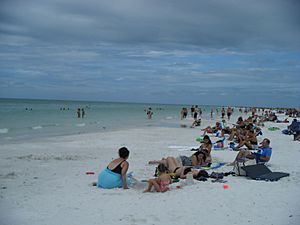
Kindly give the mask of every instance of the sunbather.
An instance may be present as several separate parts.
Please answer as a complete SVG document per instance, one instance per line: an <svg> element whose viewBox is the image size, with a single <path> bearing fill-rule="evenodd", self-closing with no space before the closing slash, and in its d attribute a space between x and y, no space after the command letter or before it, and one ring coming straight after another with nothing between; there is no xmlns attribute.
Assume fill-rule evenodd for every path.
<svg viewBox="0 0 300 225"><path fill-rule="evenodd" d="M202 143L198 151L191 156L180 156L176 158L172 157L163 158L162 160L155 160L149 161L149 164L157 164L162 163L166 165L170 171L170 172L174 172L175 168L181 166L209 166L212 162L211 155L212 143L209 137L209 136L206 135L201 142ZM175 167L169 166L171 161L171 165L175 165ZM201 154L198 152L202 152Z"/></svg>
<svg viewBox="0 0 300 225"><path fill-rule="evenodd" d="M201 118L199 118L195 120L194 121L191 126L191 128L193 128L197 126L201 126Z"/></svg>
<svg viewBox="0 0 300 225"><path fill-rule="evenodd" d="M201 130L204 131L203 136L205 136L207 132L208 133L216 133L217 131L222 129L221 123L217 122L216 123L214 127L209 126Z"/></svg>
<svg viewBox="0 0 300 225"><path fill-rule="evenodd" d="M206 156L204 152L198 151L189 157L187 156L180 156L176 158L171 156L167 157L168 158L163 158L160 160L152 160L147 163L152 164L163 164L168 168L169 172L174 173L177 175L175 176L181 177L187 174L183 171L187 168L195 166L207 166L210 164L206 162L205 163L206 157Z"/></svg>

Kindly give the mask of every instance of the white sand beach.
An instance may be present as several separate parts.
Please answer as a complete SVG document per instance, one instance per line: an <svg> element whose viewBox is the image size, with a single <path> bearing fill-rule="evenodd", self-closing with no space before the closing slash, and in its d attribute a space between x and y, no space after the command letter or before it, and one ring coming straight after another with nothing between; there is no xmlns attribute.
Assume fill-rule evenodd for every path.
<svg viewBox="0 0 300 225"><path fill-rule="evenodd" d="M191 155L191 150L184 151L185 146L199 146L195 139L201 135L200 128L165 128L151 127L110 132L47 138L15 144L1 144L0 149L0 224L5 225L25 224L36 225L61 225L121 224L125 225L154 224L170 224L175 225L190 224L230 225L237 224L274 225L300 225L300 194L299 190L300 180L300 143L292 141L292 136L284 135L279 131L268 131L268 127L274 126L284 129L289 124L276 124L267 122L259 141L266 137L270 138L273 154L268 166L273 171L287 172L291 175L274 182L258 181L231 175L224 178L227 182L228 189L223 188L224 183L201 182L195 180L195 184L161 193L142 193L141 189L132 189L127 190L119 189L106 190L97 188L90 185L93 181L97 180L98 173L107 166L111 159L117 157L118 147L125 146L130 150L129 165L129 171L133 171L134 177L141 180L152 178L156 166L147 164L148 160L159 159L166 156ZM228 150L218 151L213 150L212 155L214 160L221 162L231 162L238 152ZM214 171L221 172L229 172L233 167L224 166ZM214 122L204 121L201 127ZM88 171L95 172L95 175L86 175Z"/></svg>

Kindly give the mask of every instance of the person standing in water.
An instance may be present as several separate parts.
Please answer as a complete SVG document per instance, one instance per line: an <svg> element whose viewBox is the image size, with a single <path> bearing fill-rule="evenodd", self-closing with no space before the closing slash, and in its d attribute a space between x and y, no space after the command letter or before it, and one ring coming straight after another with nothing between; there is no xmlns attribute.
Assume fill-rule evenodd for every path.
<svg viewBox="0 0 300 225"><path fill-rule="evenodd" d="M80 118L81 116L81 112L79 107L77 110L77 118Z"/></svg>
<svg viewBox="0 0 300 225"><path fill-rule="evenodd" d="M152 117L153 113L151 108L152 107L148 108L147 113L147 117L148 119L152 119Z"/></svg>
<svg viewBox="0 0 300 225"><path fill-rule="evenodd" d="M81 110L82 114L81 112L81 118L84 118L85 114L85 111L83 107Z"/></svg>

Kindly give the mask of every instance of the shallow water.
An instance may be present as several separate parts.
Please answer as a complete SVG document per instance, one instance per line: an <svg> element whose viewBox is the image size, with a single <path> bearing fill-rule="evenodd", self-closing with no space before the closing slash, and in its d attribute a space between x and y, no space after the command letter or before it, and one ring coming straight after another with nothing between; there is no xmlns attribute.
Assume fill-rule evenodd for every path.
<svg viewBox="0 0 300 225"><path fill-rule="evenodd" d="M183 106L189 108L191 106L178 105L135 103L92 102L88 101L71 101L49 100L6 99L0 99L0 143L18 141L26 139L33 139L43 137L62 135L66 135L82 133L101 132L139 127L154 126L173 127L177 127L180 119L180 111ZM151 120L147 119L145 110L151 107L154 114ZM85 118L77 118L77 108L85 110ZM203 117L207 117L211 107L203 106Z"/></svg>

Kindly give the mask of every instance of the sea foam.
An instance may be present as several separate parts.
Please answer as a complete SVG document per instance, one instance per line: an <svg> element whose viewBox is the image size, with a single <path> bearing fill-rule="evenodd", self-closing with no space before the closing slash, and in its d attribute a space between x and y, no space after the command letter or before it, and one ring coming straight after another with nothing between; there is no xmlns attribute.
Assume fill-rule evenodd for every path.
<svg viewBox="0 0 300 225"><path fill-rule="evenodd" d="M33 130L42 129L44 127L40 126L36 126L32 127Z"/></svg>
<svg viewBox="0 0 300 225"><path fill-rule="evenodd" d="M8 128L1 128L0 130L0 134L3 134L8 133Z"/></svg>

